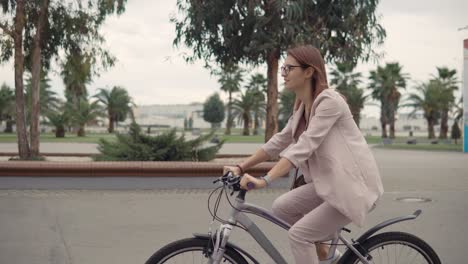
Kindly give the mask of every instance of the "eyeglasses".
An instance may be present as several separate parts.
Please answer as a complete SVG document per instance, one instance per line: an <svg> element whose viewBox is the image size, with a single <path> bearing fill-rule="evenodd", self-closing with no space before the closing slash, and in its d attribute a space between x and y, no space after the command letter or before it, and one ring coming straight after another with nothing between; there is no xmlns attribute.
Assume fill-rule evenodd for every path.
<svg viewBox="0 0 468 264"><path fill-rule="evenodd" d="M281 74L284 75L288 75L292 68L298 67L302 68L306 68L308 66L296 65L283 65L285 66L281 66Z"/></svg>

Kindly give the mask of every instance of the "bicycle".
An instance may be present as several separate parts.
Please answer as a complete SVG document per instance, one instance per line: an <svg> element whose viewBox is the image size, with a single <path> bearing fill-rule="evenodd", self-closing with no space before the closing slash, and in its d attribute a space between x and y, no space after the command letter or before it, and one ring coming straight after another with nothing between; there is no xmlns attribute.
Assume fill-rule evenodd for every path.
<svg viewBox="0 0 468 264"><path fill-rule="evenodd" d="M286 230L290 228L289 224L273 215L270 211L258 206L245 202L246 190L240 188L240 177L229 172L212 183L222 182L221 186L212 191L208 199L208 210L214 218L222 223L214 233L210 231L206 234L193 233L193 237L175 241L165 246L156 252L147 260L146 264L179 263L208 263L213 264L224 263L247 264L249 259L252 263L259 263L253 256L243 249L228 241L234 227L238 227L248 232L273 260L279 264L286 264L287 262L259 228L245 213L250 213L264 218ZM372 263L382 263L382 254L387 253L385 257L386 263L417 263L440 264L440 260L436 253L426 242L414 235L402 232L387 232L376 234L379 230L396 223L415 219L421 214L421 210L417 210L413 214L390 219L376 225L368 230L356 240L349 241L341 235L342 231L352 233L349 229L343 227L332 240L327 258L319 263L328 264L332 261L338 245L344 245L348 248L337 263L343 264ZM228 221L221 219L216 215L221 197L224 191L232 209ZM213 212L210 208L210 200L212 195L220 189ZM227 194L228 189L232 191L231 197L235 192L239 192L233 204ZM181 258L187 253L192 261ZM194 257L200 257L199 262L195 262ZM248 185L249 189L253 189L254 185ZM404 259L400 260L405 256L411 260Z"/></svg>

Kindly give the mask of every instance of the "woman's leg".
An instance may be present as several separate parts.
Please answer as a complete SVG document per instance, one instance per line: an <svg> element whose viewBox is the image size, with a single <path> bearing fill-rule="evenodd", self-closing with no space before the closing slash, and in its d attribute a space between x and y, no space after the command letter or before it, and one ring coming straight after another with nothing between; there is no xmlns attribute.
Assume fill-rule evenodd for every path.
<svg viewBox="0 0 468 264"><path fill-rule="evenodd" d="M314 209L324 202L316 193L314 183L309 183L292 190L288 192L283 194L274 200L272 207L272 210L275 215L288 223L292 226L293 225L306 214Z"/></svg>
<svg viewBox="0 0 468 264"><path fill-rule="evenodd" d="M339 229L350 223L352 221L326 202L324 202L316 208L309 212L292 226L288 233L293 256L294 256L296 264L318 264L319 261L316 250L315 242L324 241L331 239Z"/></svg>
<svg viewBox="0 0 468 264"><path fill-rule="evenodd" d="M323 203L323 200L316 194L315 187L312 182L292 190L280 196L273 202L272 209L273 213L278 217L289 223L291 226L301 219L304 215L308 213ZM323 244L317 243L316 246L317 250L317 254L321 260L324 260L328 254L329 246Z"/></svg>

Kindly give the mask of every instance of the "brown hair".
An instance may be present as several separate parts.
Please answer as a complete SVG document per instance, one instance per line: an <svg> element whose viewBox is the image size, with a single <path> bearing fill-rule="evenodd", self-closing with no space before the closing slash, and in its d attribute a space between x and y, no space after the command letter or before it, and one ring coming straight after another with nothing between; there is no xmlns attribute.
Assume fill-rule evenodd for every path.
<svg viewBox="0 0 468 264"><path fill-rule="evenodd" d="M301 66L308 67L313 67L314 71L312 78L312 93L313 101L323 90L328 89L328 85L326 73L325 64L323 59L318 49L310 45L303 45L292 48L287 50L287 55L292 56ZM296 111L299 107L301 102L299 98L295 98L294 111Z"/></svg>

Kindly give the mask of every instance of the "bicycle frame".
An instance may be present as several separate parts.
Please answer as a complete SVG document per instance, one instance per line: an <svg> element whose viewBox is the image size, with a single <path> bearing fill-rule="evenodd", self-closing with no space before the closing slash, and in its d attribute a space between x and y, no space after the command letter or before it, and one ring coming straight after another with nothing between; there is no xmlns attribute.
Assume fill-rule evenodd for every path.
<svg viewBox="0 0 468 264"><path fill-rule="evenodd" d="M247 213L251 213L259 216L287 230L291 228L289 224L275 216L271 211L255 205L246 202L242 199L243 195L239 194L234 203L228 219L228 224L222 224L219 229L216 235L216 242L210 263L218 264L224 253L224 247L227 243L232 228L237 224L241 224L246 230L274 261L279 264L287 264L286 260L283 257L257 225L245 214ZM365 257L347 240L341 235L341 230L338 230L337 235L332 241L330 249L327 258L330 262L335 252L338 240L340 240L359 257L364 264L369 264ZM322 263L329 263L326 261L322 261Z"/></svg>

